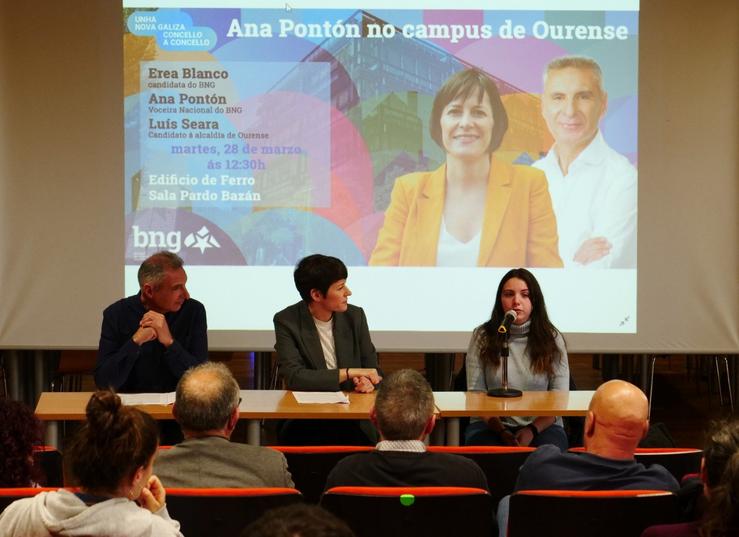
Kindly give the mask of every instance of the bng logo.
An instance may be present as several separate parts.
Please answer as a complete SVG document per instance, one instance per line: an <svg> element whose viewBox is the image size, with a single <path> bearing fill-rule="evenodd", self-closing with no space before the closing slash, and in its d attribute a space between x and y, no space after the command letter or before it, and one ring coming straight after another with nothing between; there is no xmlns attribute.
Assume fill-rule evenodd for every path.
<svg viewBox="0 0 739 537"><path fill-rule="evenodd" d="M168 231L170 232L148 230L150 231L141 230L138 225L133 225L131 229L134 248L148 248L165 249L178 254L182 249L183 243L181 231ZM192 248L200 250L201 254L204 254L206 249L215 248L221 248L220 244L206 226L202 226L198 231L190 233L184 238L184 246L188 248Z"/></svg>

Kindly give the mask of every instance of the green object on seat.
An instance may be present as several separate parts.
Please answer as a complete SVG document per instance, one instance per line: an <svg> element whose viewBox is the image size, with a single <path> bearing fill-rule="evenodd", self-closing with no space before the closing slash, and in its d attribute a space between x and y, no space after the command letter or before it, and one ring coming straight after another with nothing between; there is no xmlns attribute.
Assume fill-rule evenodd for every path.
<svg viewBox="0 0 739 537"><path fill-rule="evenodd" d="M400 496L400 502L402 505L407 507L413 505L415 501L415 496L412 494L403 494L401 495Z"/></svg>

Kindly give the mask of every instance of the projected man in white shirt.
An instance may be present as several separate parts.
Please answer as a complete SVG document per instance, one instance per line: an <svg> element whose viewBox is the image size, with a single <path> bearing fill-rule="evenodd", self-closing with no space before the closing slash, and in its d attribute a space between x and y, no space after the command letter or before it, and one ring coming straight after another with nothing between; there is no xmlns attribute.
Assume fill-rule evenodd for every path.
<svg viewBox="0 0 739 537"><path fill-rule="evenodd" d="M544 90L542 96L542 114L555 142L548 154L533 165L546 173L558 228L560 256L566 266L586 266L592 268L634 268L636 263L637 172L628 159L608 146L599 130L599 123L606 111L608 98L603 88L601 68L593 59L575 56L568 56L553 60L547 67L544 78Z"/></svg>

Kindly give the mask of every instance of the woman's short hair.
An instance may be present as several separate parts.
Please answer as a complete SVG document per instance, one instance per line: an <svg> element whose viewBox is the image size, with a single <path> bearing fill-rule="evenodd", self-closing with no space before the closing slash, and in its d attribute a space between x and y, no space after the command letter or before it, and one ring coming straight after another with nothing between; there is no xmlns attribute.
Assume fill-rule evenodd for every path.
<svg viewBox="0 0 739 537"><path fill-rule="evenodd" d="M431 137L440 147L444 148L441 130L441 116L444 109L449 103L459 97L465 99L477 92L480 100L487 94L492 109L494 125L488 152L491 153L500 147L508 126L508 117L500 96L497 86L489 76L480 70L472 68L467 68L452 75L441 87L434 98L429 127Z"/></svg>
<svg viewBox="0 0 739 537"><path fill-rule="evenodd" d="M0 399L0 487L29 487L39 477L34 469L33 456L33 445L41 441L41 428L40 423L30 408L21 402L5 399Z"/></svg>
<svg viewBox="0 0 739 537"><path fill-rule="evenodd" d="M298 263L294 272L294 279L296 287L304 301L309 304L313 301L310 295L311 290L316 289L325 296L332 284L340 280L347 278L348 272L344 263L339 259L335 257L318 254L314 254L301 259Z"/></svg>
<svg viewBox="0 0 739 537"><path fill-rule="evenodd" d="M98 391L93 394L86 408L86 421L75 434L70 444L65 451L65 465L69 476L75 484L89 490L112 492L116 490L124 479L129 478L141 467L147 467L158 448L158 428L154 419L149 415L134 407L123 406L118 395L110 391Z"/></svg>

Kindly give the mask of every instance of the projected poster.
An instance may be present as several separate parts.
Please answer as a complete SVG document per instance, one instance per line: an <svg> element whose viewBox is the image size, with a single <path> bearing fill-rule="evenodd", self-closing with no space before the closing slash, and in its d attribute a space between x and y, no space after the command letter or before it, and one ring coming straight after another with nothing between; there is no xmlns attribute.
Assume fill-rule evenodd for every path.
<svg viewBox="0 0 739 537"><path fill-rule="evenodd" d="M349 266L353 301L366 309L373 331L468 332L488 317L499 278L512 266L530 266L543 286L551 318L565 332L636 333L638 0L613 0L593 5L580 1L358 2L253 2L153 1L124 1L125 172L126 290L137 291L135 272L142 259L163 248L178 253L186 262L191 293L206 304L211 330L270 330L273 313L299 299L292 283L292 268L301 257L318 252L339 257Z"/></svg>

